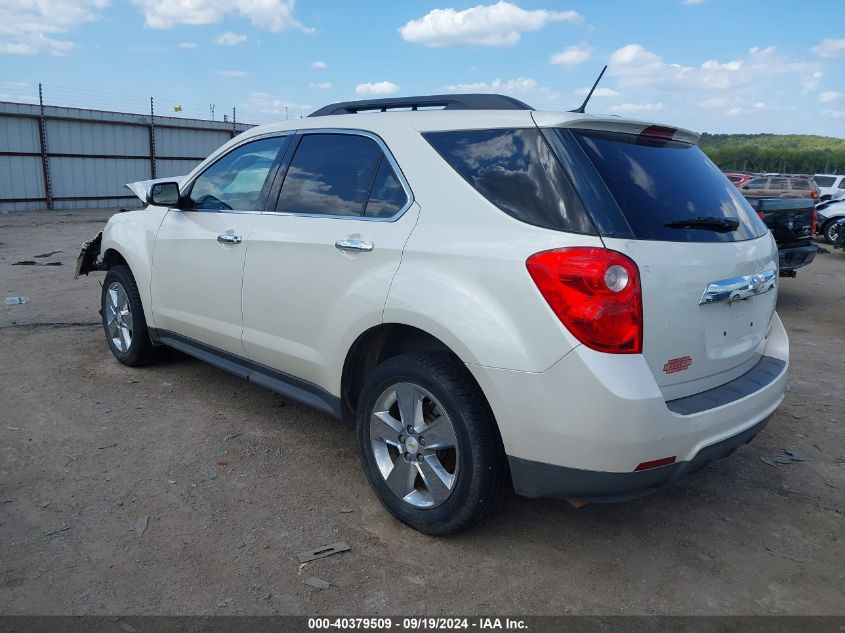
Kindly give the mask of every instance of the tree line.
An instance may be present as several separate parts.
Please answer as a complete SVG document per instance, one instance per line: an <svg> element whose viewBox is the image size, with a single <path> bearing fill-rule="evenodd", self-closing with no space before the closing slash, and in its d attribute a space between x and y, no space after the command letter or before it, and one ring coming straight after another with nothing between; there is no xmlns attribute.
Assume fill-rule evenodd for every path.
<svg viewBox="0 0 845 633"><path fill-rule="evenodd" d="M763 173L768 172L809 174L820 173L845 173L845 139L812 135L738 134L711 134L705 133L701 136L700 147L717 166L725 170L736 170Z"/></svg>

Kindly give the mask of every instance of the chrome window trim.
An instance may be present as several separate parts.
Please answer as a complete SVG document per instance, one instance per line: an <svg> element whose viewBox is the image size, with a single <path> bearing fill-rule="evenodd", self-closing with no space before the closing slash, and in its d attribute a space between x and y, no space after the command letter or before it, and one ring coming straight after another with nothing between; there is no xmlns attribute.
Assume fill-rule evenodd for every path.
<svg viewBox="0 0 845 633"><path fill-rule="evenodd" d="M384 156L388 161L397 177L406 195L406 202L393 216L381 218L361 216L292 212L266 211L262 212L263 215L287 216L315 218L338 219L357 221L382 222L394 222L404 215L415 201L413 193L400 167L382 138L376 134L367 130L357 129L331 128L311 128L295 131L302 136L314 134L339 134L361 136L371 139L379 146ZM295 152L291 159L295 157Z"/></svg>
<svg viewBox="0 0 845 633"><path fill-rule="evenodd" d="M269 132L258 134L245 138L229 147L227 151L221 153L212 161L200 171L195 174L186 182L184 187L180 185L180 196L182 189L187 190L192 189L193 185L197 179L215 164L232 152L248 143L277 137L282 138L295 135L295 131L285 131L281 132ZM177 209L174 207L167 207L173 209L183 212L216 213L243 214L261 214L262 210L236 210L232 209L228 210L200 209Z"/></svg>

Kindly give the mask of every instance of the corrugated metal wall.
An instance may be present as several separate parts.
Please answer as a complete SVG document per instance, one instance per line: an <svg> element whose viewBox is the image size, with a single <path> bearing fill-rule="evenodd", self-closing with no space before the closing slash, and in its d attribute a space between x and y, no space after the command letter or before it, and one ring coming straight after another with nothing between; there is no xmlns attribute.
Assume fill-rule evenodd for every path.
<svg viewBox="0 0 845 633"><path fill-rule="evenodd" d="M210 153L251 125L171 117L154 117L133 114L48 106L42 108L37 105L0 102L0 211L124 207L140 206L140 202L123 186L128 182L186 174Z"/></svg>

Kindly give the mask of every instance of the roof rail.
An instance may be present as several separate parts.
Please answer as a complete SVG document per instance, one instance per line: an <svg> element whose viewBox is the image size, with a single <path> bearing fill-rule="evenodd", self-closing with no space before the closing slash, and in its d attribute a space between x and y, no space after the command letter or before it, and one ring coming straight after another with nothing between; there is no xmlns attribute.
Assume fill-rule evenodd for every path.
<svg viewBox="0 0 845 633"><path fill-rule="evenodd" d="M326 105L308 116L314 117L377 111L385 112L392 109L407 109L416 110L422 108L432 108L441 107L448 110L534 110L530 106L514 98L497 94L455 94L403 97L342 102Z"/></svg>

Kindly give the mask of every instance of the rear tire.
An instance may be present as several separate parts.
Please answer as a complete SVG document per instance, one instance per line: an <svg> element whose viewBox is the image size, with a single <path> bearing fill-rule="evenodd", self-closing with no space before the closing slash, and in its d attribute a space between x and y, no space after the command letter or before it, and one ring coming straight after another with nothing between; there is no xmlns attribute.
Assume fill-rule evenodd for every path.
<svg viewBox="0 0 845 633"><path fill-rule="evenodd" d="M102 322L108 345L114 356L122 363L129 366L141 366L158 360L160 355L159 349L154 346L150 338L140 297L136 282L128 266L120 265L109 269L104 280L101 295L101 310Z"/></svg>
<svg viewBox="0 0 845 633"><path fill-rule="evenodd" d="M362 389L357 414L357 440L365 472L377 496L395 517L418 531L433 535L446 535L468 528L489 514L501 497L507 478L507 463L494 417L481 391L461 362L444 353L411 353L390 358L372 371Z"/></svg>

